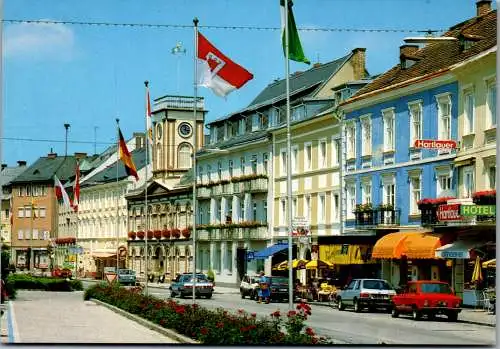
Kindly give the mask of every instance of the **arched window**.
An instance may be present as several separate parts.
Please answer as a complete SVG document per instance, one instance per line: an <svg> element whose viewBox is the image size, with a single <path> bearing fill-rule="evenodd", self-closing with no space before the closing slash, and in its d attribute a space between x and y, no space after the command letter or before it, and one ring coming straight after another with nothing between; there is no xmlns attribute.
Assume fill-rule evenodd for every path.
<svg viewBox="0 0 500 349"><path fill-rule="evenodd" d="M158 142L156 146L156 163L157 169L163 169L164 165L162 164L164 163L163 159L163 155L161 142Z"/></svg>
<svg viewBox="0 0 500 349"><path fill-rule="evenodd" d="M179 146L178 151L178 167L181 168L189 168L192 166L191 163L191 157L192 149L191 145L187 143L184 143Z"/></svg>

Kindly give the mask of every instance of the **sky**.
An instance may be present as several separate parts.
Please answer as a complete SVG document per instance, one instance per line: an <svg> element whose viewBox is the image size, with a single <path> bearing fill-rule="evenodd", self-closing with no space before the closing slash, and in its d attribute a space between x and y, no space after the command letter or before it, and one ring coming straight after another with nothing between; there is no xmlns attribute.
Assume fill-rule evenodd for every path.
<svg viewBox="0 0 500 349"><path fill-rule="evenodd" d="M198 95L205 97L206 121L210 121L247 106L257 94L275 79L284 77L285 66L279 30L203 28L202 26L247 26L261 28L280 27L279 0L84 0L3 0L2 58L3 62L3 101L1 162L15 167L18 160L28 161L28 166L52 150L63 156L65 151L65 122L70 124L68 135L68 155L76 152L99 153L116 141L116 118L120 118L120 127L126 139L145 129L145 96L144 81L149 80L151 99L167 95L193 96L193 66L194 36L192 27L170 27L96 26L69 24L45 24L13 23L8 20L42 20L86 22L168 24L190 26L195 16L199 19L200 32L222 52L254 74L254 78L241 88L222 98L203 88L198 88ZM313 62L328 62L344 56L357 46L366 48L367 71L373 75L382 73L398 63L399 49L404 37L421 35L408 30L444 30L475 15L475 0L295 0L293 10L298 28L363 29L401 29L407 32L299 31L306 56ZM291 62L290 72L309 69L306 64ZM186 50L185 54L174 55L171 51L179 41Z"/></svg>

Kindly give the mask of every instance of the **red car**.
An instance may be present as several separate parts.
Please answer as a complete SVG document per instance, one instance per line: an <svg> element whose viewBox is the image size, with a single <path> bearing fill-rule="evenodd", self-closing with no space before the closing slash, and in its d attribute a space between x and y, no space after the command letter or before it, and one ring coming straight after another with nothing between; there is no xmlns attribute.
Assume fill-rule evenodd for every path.
<svg viewBox="0 0 500 349"><path fill-rule="evenodd" d="M417 320L421 319L422 315L426 315L428 319L433 319L438 314L443 314L447 316L450 321L456 321L461 310L461 299L455 295L453 290L448 283L440 281L432 281L421 280L409 282L403 293L396 295L392 298L392 317L398 317L400 313L407 313L411 314L413 319Z"/></svg>

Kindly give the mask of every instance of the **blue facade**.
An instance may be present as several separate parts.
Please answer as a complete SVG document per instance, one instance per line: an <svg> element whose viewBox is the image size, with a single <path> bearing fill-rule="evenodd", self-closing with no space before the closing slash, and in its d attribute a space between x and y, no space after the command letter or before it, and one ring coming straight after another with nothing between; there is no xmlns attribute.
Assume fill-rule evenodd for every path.
<svg viewBox="0 0 500 349"><path fill-rule="evenodd" d="M383 203L382 175L394 174L395 180L395 208L400 210L400 225L420 225L420 219L417 215L410 216L410 185L409 172L420 170L420 198L436 198L437 184L436 167L452 166L455 150L441 156L437 150L410 150L410 143L410 114L408 104L420 100L422 104L422 139L438 140L438 108L436 96L449 93L451 102L450 133L453 140L457 140L458 124L458 84L454 82L409 95L402 96L346 113L345 118L346 125L354 120L356 125L356 151L355 166L345 166L344 181L349 182L356 181L356 204L363 204L361 187L362 179L371 181L371 201L373 208ZM394 149L393 162L389 164L384 163L383 145L384 135L382 109L394 108L394 122L395 126ZM362 158L361 152L363 139L360 117L370 114L371 124L371 161ZM452 175L451 180L451 190L456 192L456 175ZM349 227L354 226L354 221L348 220L344 226ZM419 158L415 159L410 154L420 153Z"/></svg>

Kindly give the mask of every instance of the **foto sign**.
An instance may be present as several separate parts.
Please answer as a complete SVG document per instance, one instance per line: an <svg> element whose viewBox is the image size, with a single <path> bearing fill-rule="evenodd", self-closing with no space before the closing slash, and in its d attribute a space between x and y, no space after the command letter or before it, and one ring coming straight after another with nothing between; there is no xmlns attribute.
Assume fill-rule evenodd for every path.
<svg viewBox="0 0 500 349"><path fill-rule="evenodd" d="M461 204L447 204L443 205L439 205L437 212L437 217L439 221L452 221L461 220L460 209Z"/></svg>
<svg viewBox="0 0 500 349"><path fill-rule="evenodd" d="M456 149L457 145L456 141L452 140L416 140L414 144L414 147L420 149L434 149L443 150Z"/></svg>
<svg viewBox="0 0 500 349"><path fill-rule="evenodd" d="M496 206L494 205L462 205L460 210L460 214L463 216L496 216Z"/></svg>

